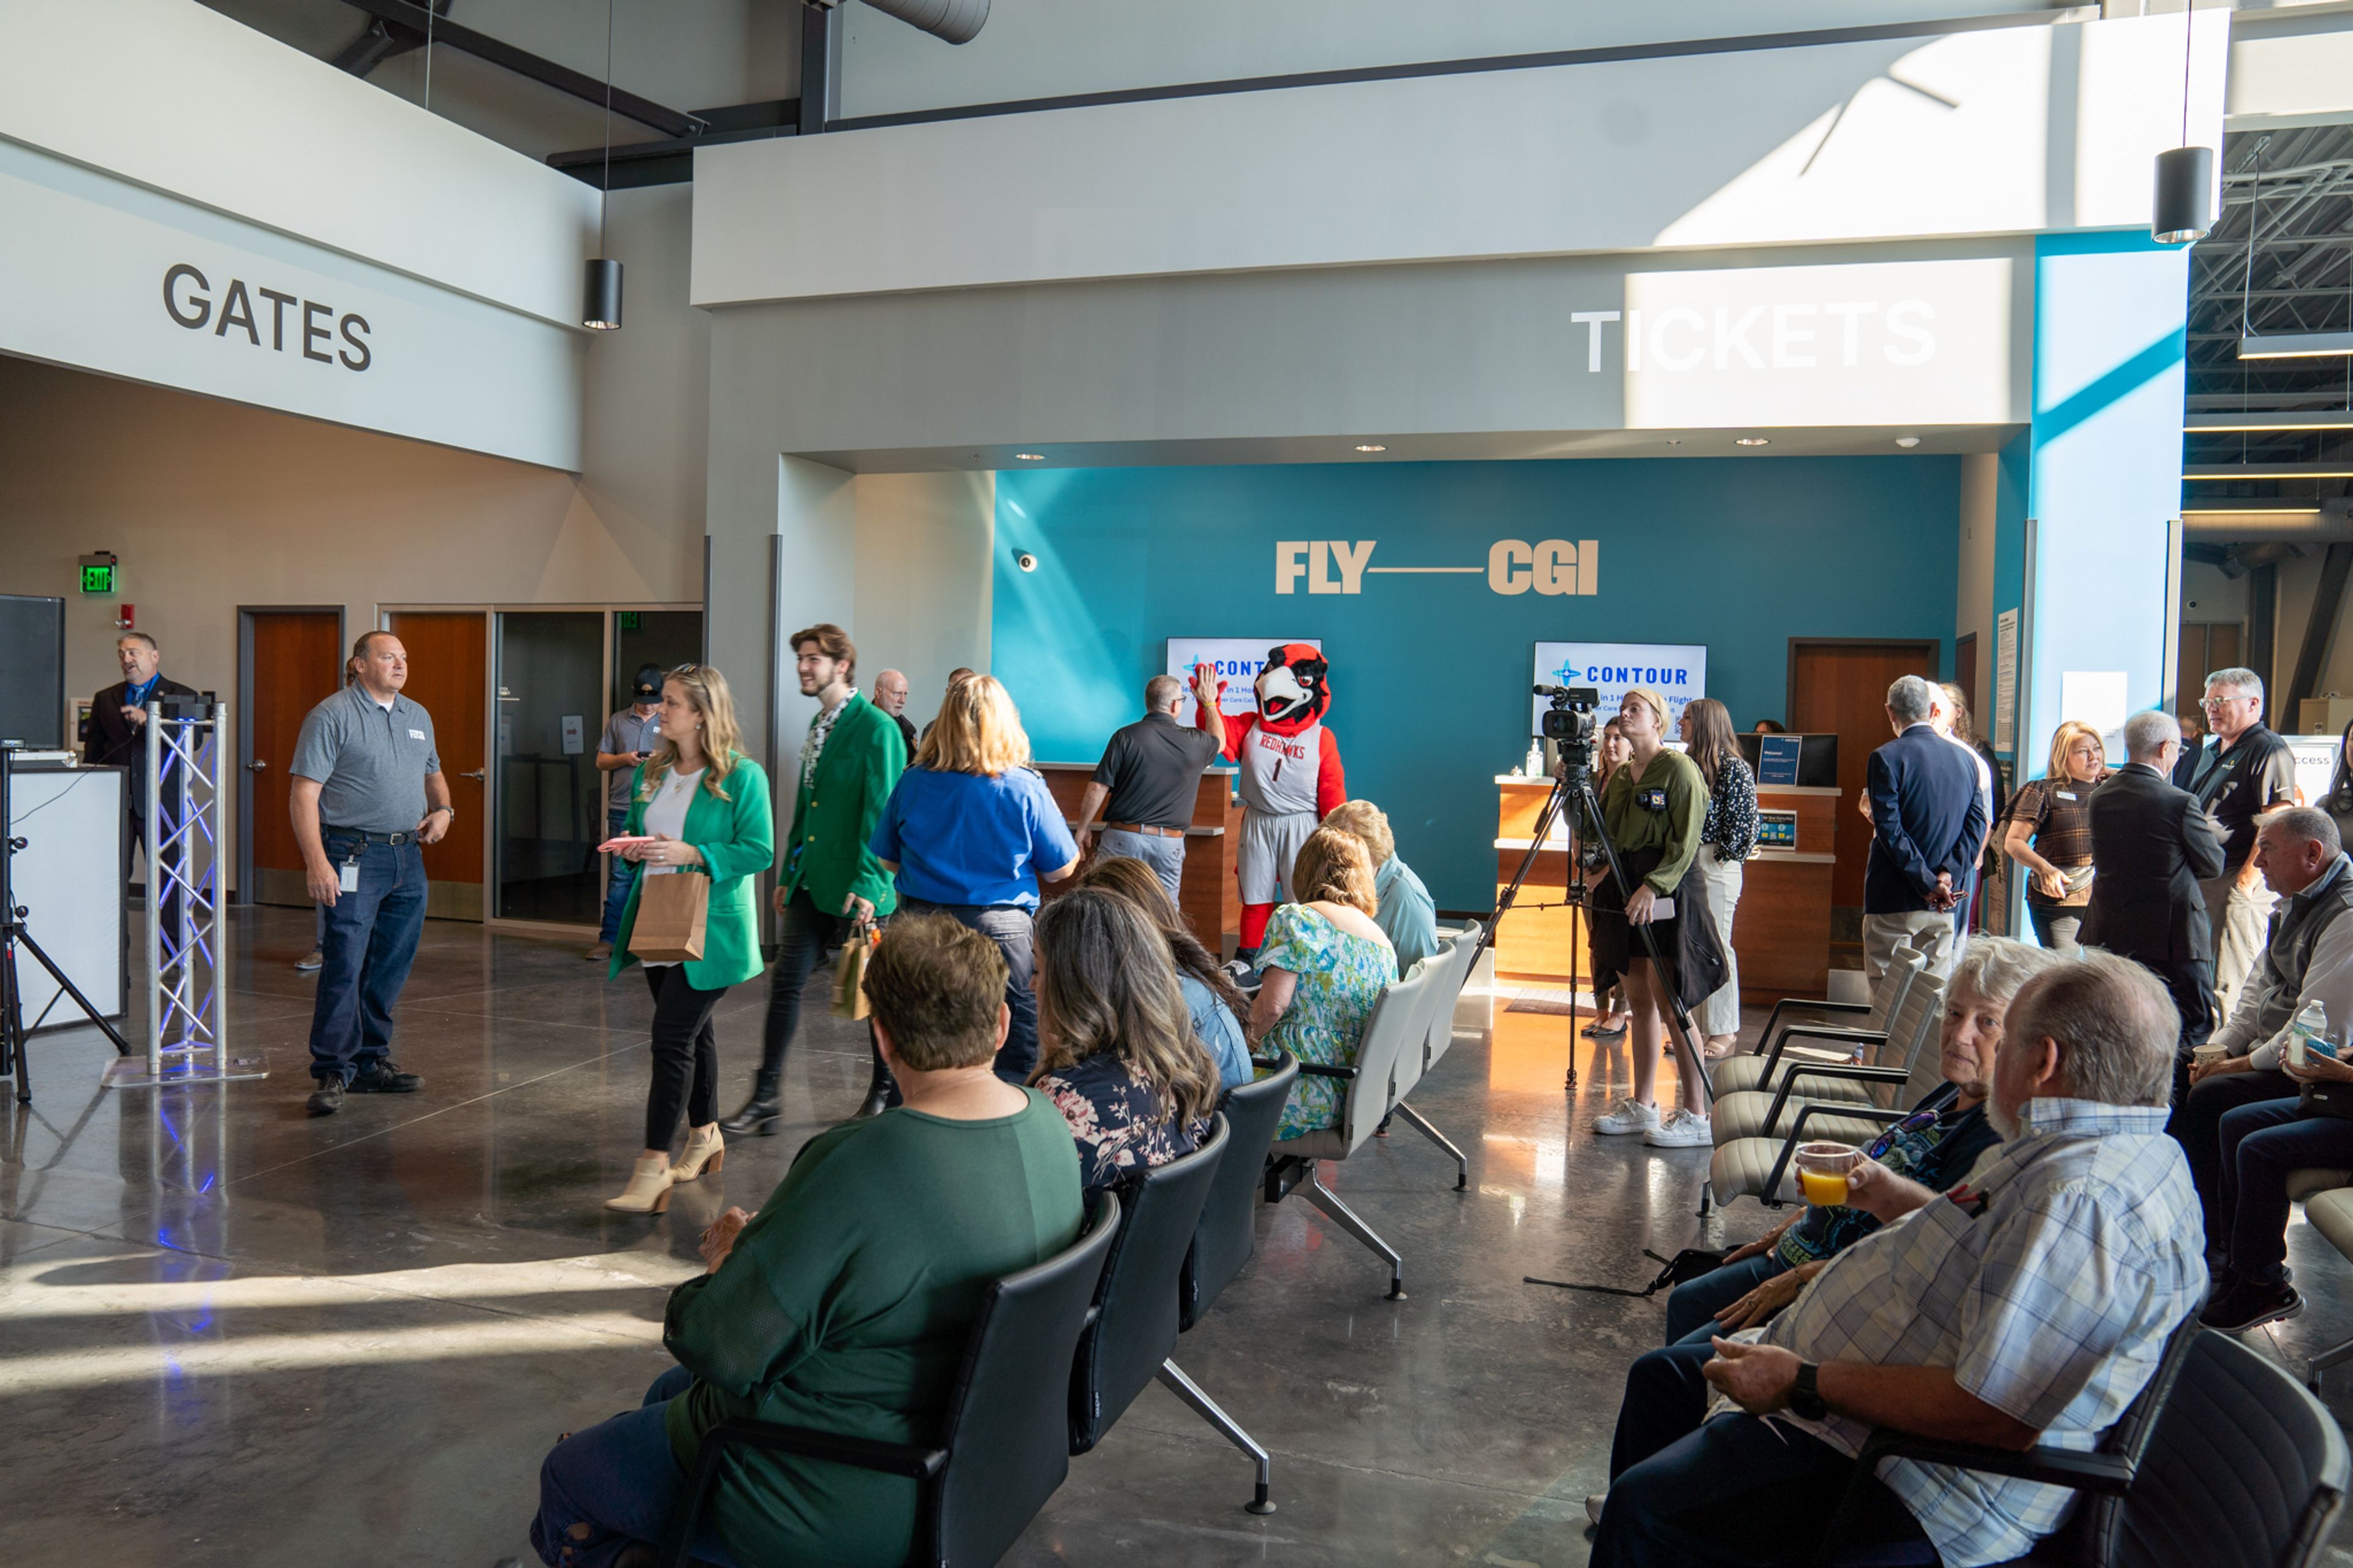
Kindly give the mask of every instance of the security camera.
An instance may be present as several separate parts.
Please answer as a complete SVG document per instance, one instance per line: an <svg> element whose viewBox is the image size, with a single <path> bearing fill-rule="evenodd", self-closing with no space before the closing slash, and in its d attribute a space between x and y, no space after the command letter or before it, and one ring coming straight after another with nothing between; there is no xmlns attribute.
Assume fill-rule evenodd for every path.
<svg viewBox="0 0 2353 1568"><path fill-rule="evenodd" d="M1025 573L1034 572L1037 565L1037 559L1033 553L1025 551L1017 553L1015 560L1018 568Z"/></svg>

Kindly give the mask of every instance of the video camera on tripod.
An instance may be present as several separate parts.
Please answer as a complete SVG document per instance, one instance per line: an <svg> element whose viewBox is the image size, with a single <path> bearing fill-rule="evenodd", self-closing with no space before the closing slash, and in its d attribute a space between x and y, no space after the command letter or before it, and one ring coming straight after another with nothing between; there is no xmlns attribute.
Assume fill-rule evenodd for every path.
<svg viewBox="0 0 2353 1568"><path fill-rule="evenodd" d="M1549 710L1542 717L1542 735L1556 743L1569 783L1573 785L1589 783L1599 725L1595 714L1599 700L1598 689L1591 687L1567 687L1539 684L1533 687L1534 695L1549 700Z"/></svg>

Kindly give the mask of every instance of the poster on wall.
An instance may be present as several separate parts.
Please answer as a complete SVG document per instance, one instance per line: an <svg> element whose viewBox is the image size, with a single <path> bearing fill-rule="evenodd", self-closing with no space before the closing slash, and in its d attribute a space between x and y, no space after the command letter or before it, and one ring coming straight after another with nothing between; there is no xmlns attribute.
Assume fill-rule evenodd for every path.
<svg viewBox="0 0 2353 1568"><path fill-rule="evenodd" d="M1248 714L1256 709L1254 684L1271 649L1293 641L1321 649L1321 638L1307 637L1240 638L1229 637L1170 637L1166 640L1165 671L1190 688L1196 665L1208 663L1225 684L1220 701L1221 712L1229 715Z"/></svg>
<svg viewBox="0 0 2353 1568"><path fill-rule="evenodd" d="M2015 608L2002 612L1997 618L1994 692L1993 749L1998 752L2010 753L2015 750L2019 613Z"/></svg>
<svg viewBox="0 0 2353 1568"><path fill-rule="evenodd" d="M1665 739L1675 742L1683 708L1692 700L1705 695L1705 645L1657 645L1540 641L1535 645L1534 681L1540 685L1596 687L1600 698L1596 712L1604 720L1616 715L1630 686L1652 689L1666 700L1669 710ZM1548 699L1532 698L1532 735L1539 735Z"/></svg>

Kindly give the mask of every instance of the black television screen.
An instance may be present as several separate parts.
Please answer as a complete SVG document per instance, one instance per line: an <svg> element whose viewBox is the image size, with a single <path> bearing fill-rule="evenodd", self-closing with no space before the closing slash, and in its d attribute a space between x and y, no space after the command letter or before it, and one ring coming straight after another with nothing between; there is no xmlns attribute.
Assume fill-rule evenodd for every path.
<svg viewBox="0 0 2353 1568"><path fill-rule="evenodd" d="M64 600L60 597L0 595L0 669L7 673L0 681L0 740L16 740L32 748L57 750L65 745Z"/></svg>

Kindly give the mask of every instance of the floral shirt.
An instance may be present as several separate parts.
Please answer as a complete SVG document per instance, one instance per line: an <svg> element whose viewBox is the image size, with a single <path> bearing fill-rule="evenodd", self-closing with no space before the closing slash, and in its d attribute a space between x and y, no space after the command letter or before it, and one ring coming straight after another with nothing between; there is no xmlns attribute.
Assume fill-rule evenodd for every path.
<svg viewBox="0 0 2353 1568"><path fill-rule="evenodd" d="M1033 1086L1049 1098L1070 1125L1076 1147L1083 1186L1090 1193L1115 1186L1128 1175L1192 1152L1208 1129L1202 1123L1182 1128L1164 1115L1159 1095L1150 1084L1138 1080L1115 1051L1105 1050L1038 1079Z"/></svg>
<svg viewBox="0 0 2353 1568"><path fill-rule="evenodd" d="M1723 759L1708 804L1702 833L1702 843L1715 846L1715 859L1720 862L1745 861L1755 850L1758 823L1758 806L1754 777L1745 760L1735 756Z"/></svg>
<svg viewBox="0 0 2353 1568"><path fill-rule="evenodd" d="M1273 913L1255 963L1261 973L1278 967L1297 976L1291 1005L1261 1041L1262 1055L1287 1049L1303 1061L1348 1067L1357 1060L1365 1025L1382 994L1398 976L1394 951L1388 942L1345 932L1322 915L1303 905L1284 904ZM1279 1141L1341 1124L1347 1081L1302 1073L1287 1099L1276 1135Z"/></svg>

